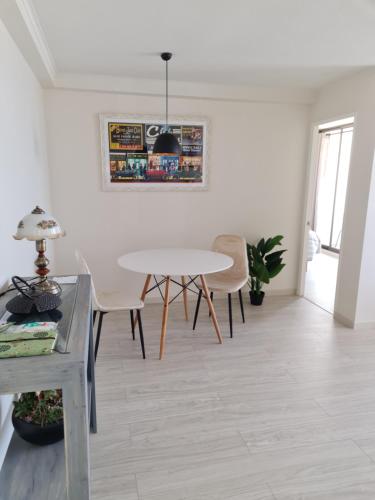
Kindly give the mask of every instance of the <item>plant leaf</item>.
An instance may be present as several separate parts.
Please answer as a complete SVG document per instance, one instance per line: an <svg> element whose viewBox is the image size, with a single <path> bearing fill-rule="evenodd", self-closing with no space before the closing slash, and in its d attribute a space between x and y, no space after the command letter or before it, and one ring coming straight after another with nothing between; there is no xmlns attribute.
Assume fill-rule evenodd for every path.
<svg viewBox="0 0 375 500"><path fill-rule="evenodd" d="M283 236L282 235L278 235L268 239L265 246L265 253L269 253L275 246L280 245L281 245L281 241L283 238Z"/></svg>
<svg viewBox="0 0 375 500"><path fill-rule="evenodd" d="M263 237L258 243L256 248L257 248L258 251L262 254L263 254L265 245L265 240Z"/></svg>
<svg viewBox="0 0 375 500"><path fill-rule="evenodd" d="M265 258L267 263L272 262L279 259L284 252L286 252L286 250L280 250L282 251L278 251L268 254Z"/></svg>
<svg viewBox="0 0 375 500"><path fill-rule="evenodd" d="M285 266L285 264L281 263L277 263L277 265L273 266L272 265L272 269L268 269L269 277L271 279L278 275Z"/></svg>
<svg viewBox="0 0 375 500"><path fill-rule="evenodd" d="M253 271L256 278L260 281L265 283L269 283L269 273L266 267L262 262L256 261L255 261L252 267L253 267Z"/></svg>

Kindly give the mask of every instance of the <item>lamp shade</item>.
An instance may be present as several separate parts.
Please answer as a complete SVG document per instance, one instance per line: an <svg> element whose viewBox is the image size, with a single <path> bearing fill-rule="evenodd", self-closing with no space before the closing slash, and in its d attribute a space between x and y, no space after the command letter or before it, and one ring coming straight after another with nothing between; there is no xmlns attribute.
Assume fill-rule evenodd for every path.
<svg viewBox="0 0 375 500"><path fill-rule="evenodd" d="M37 205L34 210L20 221L18 225L16 234L13 236L16 240L20 240L24 238L28 240L35 241L46 239L54 239L65 236L65 232L55 218L48 214Z"/></svg>
<svg viewBox="0 0 375 500"><path fill-rule="evenodd" d="M159 135L156 139L153 149L153 153L160 154L170 154L181 155L181 147L176 136L168 132L166 132Z"/></svg>

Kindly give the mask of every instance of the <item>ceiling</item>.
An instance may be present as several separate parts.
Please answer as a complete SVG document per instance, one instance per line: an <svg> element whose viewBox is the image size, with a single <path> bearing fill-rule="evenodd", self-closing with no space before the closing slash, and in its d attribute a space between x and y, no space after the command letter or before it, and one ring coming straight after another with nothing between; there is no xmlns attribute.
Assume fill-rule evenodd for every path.
<svg viewBox="0 0 375 500"><path fill-rule="evenodd" d="M346 74L375 64L375 0L359 0L181 0L31 0L59 74L72 73L160 79L164 77L164 68L157 54L168 49L175 54L170 66L170 76L173 80L241 85L317 88Z"/></svg>

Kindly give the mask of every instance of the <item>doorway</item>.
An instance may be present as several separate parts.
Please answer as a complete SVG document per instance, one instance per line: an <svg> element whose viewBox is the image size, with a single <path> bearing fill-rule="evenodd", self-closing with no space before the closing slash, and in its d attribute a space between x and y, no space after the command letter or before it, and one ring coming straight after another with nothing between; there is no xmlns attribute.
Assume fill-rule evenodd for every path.
<svg viewBox="0 0 375 500"><path fill-rule="evenodd" d="M354 122L353 118L319 125L318 130L318 150L313 200L311 209L305 270L306 271L304 297L332 314L334 310L338 265L340 254L346 195L349 171Z"/></svg>

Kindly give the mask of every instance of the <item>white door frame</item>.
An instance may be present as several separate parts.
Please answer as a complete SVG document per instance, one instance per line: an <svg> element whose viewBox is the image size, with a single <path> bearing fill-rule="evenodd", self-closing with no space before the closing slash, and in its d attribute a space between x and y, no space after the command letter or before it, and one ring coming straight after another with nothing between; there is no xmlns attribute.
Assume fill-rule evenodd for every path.
<svg viewBox="0 0 375 500"><path fill-rule="evenodd" d="M304 211L302 233L301 247L299 269L299 275L297 289L297 295L304 296L305 290L308 238L309 232L311 225L313 212L318 169L320 145L319 122L312 125L310 133L309 148L308 165L304 193Z"/></svg>
<svg viewBox="0 0 375 500"><path fill-rule="evenodd" d="M298 281L296 294L300 296L305 296L305 285L307 258L308 235L311 227L315 202L315 195L318 171L319 163L319 158L321 139L319 132L319 126L323 124L351 118L356 119L356 114L355 112L326 119L322 119L312 124L310 133L308 163L304 194L304 206L303 225L301 231L301 246ZM338 267L337 284L339 282L340 264ZM343 226L345 222L345 208Z"/></svg>

